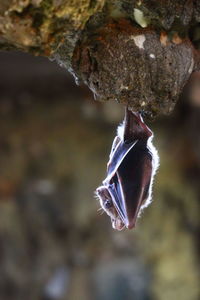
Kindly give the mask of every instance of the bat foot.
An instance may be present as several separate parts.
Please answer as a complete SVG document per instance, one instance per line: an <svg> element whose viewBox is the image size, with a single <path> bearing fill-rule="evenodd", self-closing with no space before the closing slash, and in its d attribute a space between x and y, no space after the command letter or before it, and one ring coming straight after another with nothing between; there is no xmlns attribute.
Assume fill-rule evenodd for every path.
<svg viewBox="0 0 200 300"><path fill-rule="evenodd" d="M126 227L128 228L126 229L132 229L136 227L136 223L134 222L129 223Z"/></svg>

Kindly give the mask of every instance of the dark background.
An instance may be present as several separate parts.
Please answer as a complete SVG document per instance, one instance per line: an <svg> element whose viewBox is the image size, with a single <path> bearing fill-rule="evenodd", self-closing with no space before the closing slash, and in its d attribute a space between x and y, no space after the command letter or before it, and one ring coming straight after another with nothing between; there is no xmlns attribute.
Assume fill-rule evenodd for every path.
<svg viewBox="0 0 200 300"><path fill-rule="evenodd" d="M138 222L135 230L118 232L112 230L109 218L99 211L99 203L94 198L93 193L104 177L112 140L115 135L116 127L123 118L123 108L117 103L103 103L95 102L92 95L86 87L76 85L72 77L55 63L40 57L33 57L20 53L0 53L0 300L63 300L67 299L142 300L198 300L200 295L199 282L199 233L200 229L199 212L200 184L200 100L190 101L182 95L174 113L170 116L160 118L148 124L155 132L154 142L159 152L161 165L154 184L152 205L145 210Z"/></svg>

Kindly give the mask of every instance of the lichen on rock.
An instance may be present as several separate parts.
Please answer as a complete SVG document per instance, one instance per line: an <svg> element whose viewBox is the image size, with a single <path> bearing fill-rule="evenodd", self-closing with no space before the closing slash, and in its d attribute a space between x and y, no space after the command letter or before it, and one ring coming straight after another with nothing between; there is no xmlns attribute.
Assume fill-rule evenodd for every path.
<svg viewBox="0 0 200 300"><path fill-rule="evenodd" d="M61 0L28 0L24 1L14 0L6 4L4 2L0 4L0 27L1 37L7 44L14 45L19 49L25 51L38 55L50 56L55 50L62 43L64 38L67 39L67 35L70 35L83 28L90 16L102 9L105 0L96 0L91 4L91 0L75 0L71 1Z"/></svg>

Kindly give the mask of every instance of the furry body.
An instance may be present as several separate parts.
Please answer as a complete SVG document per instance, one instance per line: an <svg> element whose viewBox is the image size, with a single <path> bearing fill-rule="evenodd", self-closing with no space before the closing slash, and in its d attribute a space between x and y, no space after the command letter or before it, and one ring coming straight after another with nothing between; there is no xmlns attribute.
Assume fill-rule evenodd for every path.
<svg viewBox="0 0 200 300"><path fill-rule="evenodd" d="M96 194L99 198L102 209L110 216L113 228L119 230L123 229L125 227L130 229L135 227L136 221L142 209L146 207L150 204L152 196L152 189L154 177L159 165L159 158L156 150L152 143L153 135L152 131L147 126L144 122L140 114L132 112L126 109L125 120L117 129L117 135L114 139L107 168L107 176L100 187L96 189Z"/></svg>

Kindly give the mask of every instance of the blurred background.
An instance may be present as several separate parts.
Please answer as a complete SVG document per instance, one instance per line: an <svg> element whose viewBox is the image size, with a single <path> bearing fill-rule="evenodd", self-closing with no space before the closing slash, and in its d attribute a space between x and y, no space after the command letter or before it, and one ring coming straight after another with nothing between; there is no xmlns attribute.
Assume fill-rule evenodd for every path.
<svg viewBox="0 0 200 300"><path fill-rule="evenodd" d="M112 229L109 217L99 211L99 203L94 198L94 191L105 177L106 165L116 127L123 117L123 107L116 103L98 103L86 87L76 85L71 75L55 63L43 58L20 53L8 53L0 52L0 300L101 300L178 300L196 300L200 298L199 275L200 248L199 237L200 230L199 211L200 187L200 99L197 97L191 101L183 94L173 114L167 117L160 118L148 124L155 134L154 143L159 151L161 164L155 180L153 191L153 203L144 212L138 222L135 230L118 232Z"/></svg>

